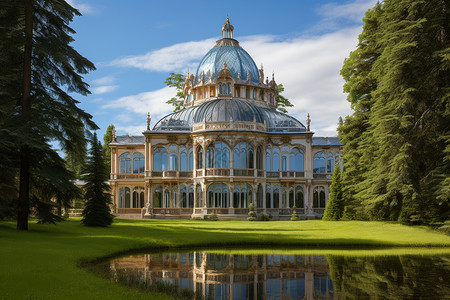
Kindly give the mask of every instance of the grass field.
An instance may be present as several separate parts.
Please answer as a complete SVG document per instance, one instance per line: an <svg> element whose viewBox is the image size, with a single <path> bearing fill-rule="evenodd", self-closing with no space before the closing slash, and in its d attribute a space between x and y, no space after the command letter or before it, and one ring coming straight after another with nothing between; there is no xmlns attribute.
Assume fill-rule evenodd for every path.
<svg viewBox="0 0 450 300"><path fill-rule="evenodd" d="M0 222L0 299L131 299L148 298L148 296L114 284L107 280L98 277L79 267L82 262L123 252L137 248L159 248L189 246L214 246L253 245L252 249L265 248L313 254L387 255L392 254L450 254L450 237L433 231L425 227L409 227L387 222L327 222L318 220L293 222L288 221L266 222L231 221L153 220L116 220L110 228L90 228L82 226L79 219L71 219L57 225L38 225L31 222L29 232L20 232L15 229L15 224L11 222ZM288 246L301 246L304 250L294 250ZM152 296L164 298L161 294Z"/></svg>

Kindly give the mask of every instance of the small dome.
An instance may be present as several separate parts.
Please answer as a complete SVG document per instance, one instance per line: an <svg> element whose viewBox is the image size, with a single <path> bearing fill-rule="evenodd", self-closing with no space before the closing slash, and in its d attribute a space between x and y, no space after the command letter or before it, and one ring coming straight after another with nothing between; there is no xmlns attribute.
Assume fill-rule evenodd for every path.
<svg viewBox="0 0 450 300"><path fill-rule="evenodd" d="M233 98L231 99L219 99L208 101L200 105L186 108L178 112L167 115L157 122L153 129L155 131L192 131L192 126L194 123L213 122L227 122L231 120L234 122L250 122L265 123L267 132L281 133L286 132L306 132L306 127L294 118L288 115L269 108L258 106L246 100Z"/></svg>

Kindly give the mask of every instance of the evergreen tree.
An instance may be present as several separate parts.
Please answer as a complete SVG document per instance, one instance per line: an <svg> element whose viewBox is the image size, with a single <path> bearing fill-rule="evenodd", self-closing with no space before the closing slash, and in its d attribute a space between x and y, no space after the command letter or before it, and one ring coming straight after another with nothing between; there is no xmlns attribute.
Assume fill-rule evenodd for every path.
<svg viewBox="0 0 450 300"><path fill-rule="evenodd" d="M345 217L397 220L407 223L448 219L449 213L449 141L450 107L449 103L450 65L449 28L450 8L447 2L442 0L419 1L415 0L386 0L367 13L358 49L354 51L344 65L342 73L346 83L343 89L349 93L349 99L355 112L339 127L339 134L344 145L344 172L343 176L344 196L346 203Z"/></svg>
<svg viewBox="0 0 450 300"><path fill-rule="evenodd" d="M291 219L289 220L294 221L298 221L299 219L299 218L296 212L297 207L295 206L294 205L291 217Z"/></svg>
<svg viewBox="0 0 450 300"><path fill-rule="evenodd" d="M337 221L341 219L343 215L344 209L343 193L342 192L341 177L340 166L336 163L332 178L332 183L330 189L329 199L322 219L330 221Z"/></svg>
<svg viewBox="0 0 450 300"><path fill-rule="evenodd" d="M108 179L106 169L107 167L105 163L103 151L101 144L97 139L97 136L95 132L92 142L86 166L83 171L83 178L86 182L84 189L85 189L85 196L86 204L82 214L82 223L87 226L98 226L105 227L111 225L114 217L111 213L110 207L111 201L110 188L107 182Z"/></svg>
<svg viewBox="0 0 450 300"><path fill-rule="evenodd" d="M68 25L79 12L64 1L54 0L30 0L18 1L8 0L3 2L0 14L2 40L0 58L3 66L0 81L2 105L0 123L0 148L7 146L10 150L1 153L6 156L2 162L8 171L1 175L9 177L0 184L1 194L10 191L8 199L0 199L6 202L12 198L17 199L17 229L28 230L28 217L30 209L30 194L34 199L42 194L33 194L41 182L58 180L56 172L43 172L40 164L47 156L52 157L57 152L49 146L56 141L66 153L73 154L84 152L86 131L97 128L90 115L76 106L78 102L68 94L75 92L84 95L89 94L88 87L81 76L94 68L93 64L76 52L70 44L74 39L70 36L75 33ZM15 184L18 177L18 195L11 187ZM64 166L64 161L57 160L59 168ZM67 180L66 185L73 184ZM68 179L70 175L62 178Z"/></svg>
<svg viewBox="0 0 450 300"><path fill-rule="evenodd" d="M257 220L257 216L255 210L254 204L252 203L250 203L249 207L249 211L247 220L250 221L255 221Z"/></svg>
<svg viewBox="0 0 450 300"><path fill-rule="evenodd" d="M110 124L111 125L108 125L106 132L103 137L104 144L103 145L103 150L105 154L105 160L107 167L107 172L108 178L110 173L111 167L111 150L109 146L109 145L112 141L112 132L114 125Z"/></svg>

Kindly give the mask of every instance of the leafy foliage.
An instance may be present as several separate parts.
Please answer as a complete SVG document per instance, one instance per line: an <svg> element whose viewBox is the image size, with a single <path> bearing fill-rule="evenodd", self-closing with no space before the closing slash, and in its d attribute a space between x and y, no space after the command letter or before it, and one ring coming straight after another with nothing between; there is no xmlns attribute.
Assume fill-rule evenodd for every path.
<svg viewBox="0 0 450 300"><path fill-rule="evenodd" d="M111 150L109 146L109 145L112 141L112 132L114 125L110 124L111 125L108 125L106 132L103 137L104 144L103 145L103 150L105 154L105 161L107 165L107 173L109 177L111 166Z"/></svg>
<svg viewBox="0 0 450 300"><path fill-rule="evenodd" d="M290 220L293 221L298 221L299 219L299 218L296 211L297 207L295 206L294 205L292 213L291 218Z"/></svg>
<svg viewBox="0 0 450 300"><path fill-rule="evenodd" d="M330 189L329 199L322 220L335 221L342 219L344 208L343 194L342 191L341 178L340 165L336 164L332 177L332 183Z"/></svg>
<svg viewBox="0 0 450 300"><path fill-rule="evenodd" d="M363 31L359 38L358 48L350 54L341 71L345 81L344 90L349 93L348 98L354 112L337 128L344 146L343 198L345 202L344 219L398 220L405 223L426 223L447 219L449 215L450 151L450 136L447 131L450 120L450 67L449 26L450 8L445 1L388 0L378 4L366 13Z"/></svg>
<svg viewBox="0 0 450 300"><path fill-rule="evenodd" d="M253 203L250 203L249 206L249 211L247 220L250 221L255 221L257 220L257 216L255 211L255 207Z"/></svg>
<svg viewBox="0 0 450 300"><path fill-rule="evenodd" d="M183 93L184 84L186 80L186 76L182 74L174 73L170 73L170 76L166 78L165 82L164 83L169 87L173 87L175 88L177 92L176 96L165 102L169 104L170 104L174 106L174 112L176 112L182 109L183 108L184 100L184 91Z"/></svg>
<svg viewBox="0 0 450 300"><path fill-rule="evenodd" d="M104 160L103 150L101 144L97 139L97 136L95 132L92 142L86 166L85 166L83 179L87 182L84 186L86 205L82 213L82 224L88 226L98 226L103 227L111 225L114 217L111 213L110 206L111 202L110 187L107 183L108 179L106 169L107 167Z"/></svg>
<svg viewBox="0 0 450 300"><path fill-rule="evenodd" d="M288 113L286 107L292 107L293 105L287 98L280 94L285 91L283 84L278 84L277 86L278 92L276 97L276 101L277 109L278 110L284 113Z"/></svg>

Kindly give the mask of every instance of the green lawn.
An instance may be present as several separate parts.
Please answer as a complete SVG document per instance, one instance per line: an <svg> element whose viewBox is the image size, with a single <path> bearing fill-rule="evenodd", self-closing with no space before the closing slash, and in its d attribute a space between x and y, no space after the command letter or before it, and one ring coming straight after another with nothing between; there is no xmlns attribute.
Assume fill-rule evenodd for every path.
<svg viewBox="0 0 450 300"><path fill-rule="evenodd" d="M15 229L15 224L11 222L0 222L0 299L65 299L70 298L101 299L144 298L149 296L116 285L92 274L77 266L83 261L105 256L135 248L215 245L220 247L233 245L252 244L256 249L264 246L272 249L319 254L331 253L364 255L409 254L415 253L426 254L450 253L450 237L423 227L410 227L384 222L327 222L318 220L293 222L289 221L265 222L231 221L219 221L215 222L183 220L116 220L110 228L88 228L81 225L79 219L72 219L57 225L38 225L31 222L29 232L20 232ZM292 250L287 245L308 246L303 250ZM375 249L368 248L376 245Z"/></svg>

